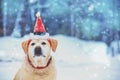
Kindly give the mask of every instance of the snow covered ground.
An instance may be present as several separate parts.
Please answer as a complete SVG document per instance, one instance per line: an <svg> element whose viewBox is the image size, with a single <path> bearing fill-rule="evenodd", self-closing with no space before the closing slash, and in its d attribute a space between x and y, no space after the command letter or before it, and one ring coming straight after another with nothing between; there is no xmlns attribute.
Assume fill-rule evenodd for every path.
<svg viewBox="0 0 120 80"><path fill-rule="evenodd" d="M119 80L120 78L120 60L118 56L113 58L110 57L105 54L107 54L106 51L107 47L105 43L101 42L88 41L80 40L76 38L66 36L62 35L55 35L57 36L53 36L53 38L57 39L59 43L56 53L53 53L54 58L55 56L57 71L57 80ZM5 38L0 38L0 76L0 80L13 80L13 78L16 72L19 68L21 66L23 57L24 57L24 53L21 47L21 42L27 37L23 38L20 38L18 39L10 37L3 37Z"/></svg>

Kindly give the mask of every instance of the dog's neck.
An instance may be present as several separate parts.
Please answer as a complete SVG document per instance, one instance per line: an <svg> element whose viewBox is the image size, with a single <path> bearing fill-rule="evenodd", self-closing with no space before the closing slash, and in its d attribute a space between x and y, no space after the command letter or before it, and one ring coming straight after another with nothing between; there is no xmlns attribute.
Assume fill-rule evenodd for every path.
<svg viewBox="0 0 120 80"><path fill-rule="evenodd" d="M24 61L23 66L24 71L29 72L27 73L33 74L33 73L40 76L46 76L51 74L52 73L50 72L55 73L54 70L55 72L54 68L55 70L54 62L54 58L52 57L49 58L46 65L43 67L44 66L40 66L43 68L37 68L33 65L31 60L29 58L30 62L29 63L28 58L26 55L25 59L25 63ZM50 60L50 58L51 58L51 59ZM31 66L31 64L32 64L32 65Z"/></svg>
<svg viewBox="0 0 120 80"><path fill-rule="evenodd" d="M48 67L52 60L52 58L51 56L47 63L46 66L40 66L36 67L34 66L28 56L27 58L28 62L32 68L37 69L44 69Z"/></svg>

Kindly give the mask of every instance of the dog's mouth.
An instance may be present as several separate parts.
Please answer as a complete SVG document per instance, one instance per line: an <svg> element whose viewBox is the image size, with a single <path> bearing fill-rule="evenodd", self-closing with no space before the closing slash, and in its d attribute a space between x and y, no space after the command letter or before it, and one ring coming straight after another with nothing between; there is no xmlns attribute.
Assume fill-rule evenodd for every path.
<svg viewBox="0 0 120 80"><path fill-rule="evenodd" d="M36 47L34 50L34 56L32 57L38 57L43 56L41 57L46 57L42 52L42 51L41 47Z"/></svg>

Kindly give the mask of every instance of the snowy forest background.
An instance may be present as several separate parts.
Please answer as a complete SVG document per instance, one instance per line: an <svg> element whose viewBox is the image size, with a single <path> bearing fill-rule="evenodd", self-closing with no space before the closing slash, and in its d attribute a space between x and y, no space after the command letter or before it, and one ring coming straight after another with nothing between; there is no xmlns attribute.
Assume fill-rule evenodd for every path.
<svg viewBox="0 0 120 80"><path fill-rule="evenodd" d="M120 17L120 1L118 0L51 0L53 1L47 0L4 0L0 0L0 36L8 36L12 35L16 37L23 37L24 35L29 33L32 32L36 16L35 18L35 15L37 11L40 11L41 12L41 16L46 27L49 33L53 34L64 34L77 37L81 39L90 40L108 41L108 42L119 38L120 30L120 21L119 23Z"/></svg>
<svg viewBox="0 0 120 80"><path fill-rule="evenodd" d="M16 72L19 68L22 62L22 59L24 55L24 53L21 47L21 42L27 38L28 38L29 34L33 32L33 28L35 23L36 17L35 15L37 11L40 11L42 19L47 31L48 31L53 38L57 39L59 43L57 51L55 55L57 67L58 69L58 80L113 80L119 80L120 78L120 67L119 69L120 63L120 0L0 0L0 55L0 77L1 75L0 80L12 80ZM76 72L76 75L71 74Z"/></svg>
<svg viewBox="0 0 120 80"><path fill-rule="evenodd" d="M111 42L115 40L119 40L120 38L120 1L118 0L51 0L19 0L0 0L0 35L1 37L6 36L22 37L26 34L27 34L34 31L33 30L35 19L36 18L35 15L37 11L40 11L41 12L41 16L48 32L52 35L59 34L63 34L76 37L80 39L87 40L102 41L104 42L110 47ZM118 44L119 51L120 53L119 42Z"/></svg>
<svg viewBox="0 0 120 80"><path fill-rule="evenodd" d="M120 3L119 5L120 1L118 0L51 0L8 0L0 0L0 35L1 37L6 36L13 36L19 38L24 36L24 35L29 33L33 31L34 24L36 16L35 18L35 15L37 11L40 11L41 12L41 16L48 32L52 35L59 34L63 34L76 37L80 39L87 40L101 41L105 42L108 46L109 47L112 41L120 39ZM120 53L119 43L118 45L119 51Z"/></svg>

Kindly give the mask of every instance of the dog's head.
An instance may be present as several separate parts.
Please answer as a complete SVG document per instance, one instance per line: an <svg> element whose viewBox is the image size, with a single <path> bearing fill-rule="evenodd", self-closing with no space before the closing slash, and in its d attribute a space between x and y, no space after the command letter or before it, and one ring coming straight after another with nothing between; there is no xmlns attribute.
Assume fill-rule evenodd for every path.
<svg viewBox="0 0 120 80"><path fill-rule="evenodd" d="M57 40L51 38L49 39L35 39L29 40L22 42L22 47L25 53L29 58L32 63L35 67L40 66L44 66L47 64L49 57L50 59L51 53L50 55L51 51L51 49L54 53L56 51L57 45L57 43L58 45Z"/></svg>

